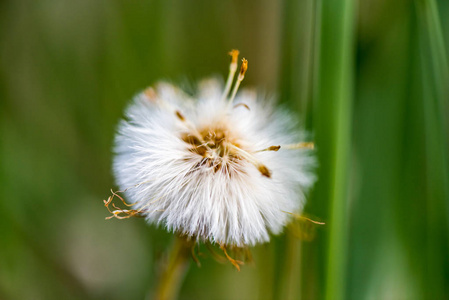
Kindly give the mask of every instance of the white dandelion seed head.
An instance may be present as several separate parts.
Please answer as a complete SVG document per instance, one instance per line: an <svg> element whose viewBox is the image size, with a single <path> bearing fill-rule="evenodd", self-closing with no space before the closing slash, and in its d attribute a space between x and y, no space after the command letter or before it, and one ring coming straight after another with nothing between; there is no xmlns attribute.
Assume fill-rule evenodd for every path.
<svg viewBox="0 0 449 300"><path fill-rule="evenodd" d="M137 95L126 111L126 119L119 124L115 145L114 171L118 185L122 189L141 183L137 188L127 190L126 195L129 202L136 203L134 208L143 211L147 222L164 226L170 231L205 241L238 247L249 246L269 241L271 234L279 234L292 216L288 212L297 213L301 211L305 201L305 193L315 180L312 170L314 160L310 149L288 149L282 146L296 144L305 136L298 131L295 119L286 111L275 109L272 101L265 99L252 90L241 90L235 97L226 97L231 88L222 86L219 80L209 79L198 83L196 95L191 96L169 83L161 82ZM236 59L233 55L234 73L236 68ZM233 91L234 96L238 88L239 81ZM238 80L243 78L241 69Z"/></svg>

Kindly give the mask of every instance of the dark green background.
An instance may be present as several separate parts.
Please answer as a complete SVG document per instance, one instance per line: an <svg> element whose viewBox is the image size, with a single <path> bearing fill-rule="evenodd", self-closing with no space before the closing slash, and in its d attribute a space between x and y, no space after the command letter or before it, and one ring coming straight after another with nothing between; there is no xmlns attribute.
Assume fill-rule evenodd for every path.
<svg viewBox="0 0 449 300"><path fill-rule="evenodd" d="M157 281L158 262L173 237L169 234L146 225L142 219L104 221L108 214L102 203L114 186L111 170L111 151L115 128L127 103L136 92L160 79L168 79L177 83L190 82L212 75L226 76L229 59L225 53L235 47L249 60L249 69L242 87L254 86L276 95L302 119L304 126L314 134L320 165L318 182L309 198L306 213L326 222L312 242L301 242L288 233L274 238L272 243L253 248L255 262L237 273L230 264L220 265L205 252L200 269L192 264L181 292L181 299L449 299L449 256L448 77L449 2L432 0L210 1L79 0L5 0L0 5L0 299L141 299L150 294Z"/></svg>

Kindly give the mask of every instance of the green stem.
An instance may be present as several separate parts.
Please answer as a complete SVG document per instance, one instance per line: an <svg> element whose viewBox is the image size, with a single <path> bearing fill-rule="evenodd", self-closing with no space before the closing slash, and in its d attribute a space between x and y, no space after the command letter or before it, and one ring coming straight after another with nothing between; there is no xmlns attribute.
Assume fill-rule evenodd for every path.
<svg viewBox="0 0 449 300"><path fill-rule="evenodd" d="M177 236L171 249L166 267L161 276L154 299L161 300L169 300L176 299L189 266L192 246L193 246L193 242L186 239L186 238Z"/></svg>
<svg viewBox="0 0 449 300"><path fill-rule="evenodd" d="M329 231L327 253L327 266L325 282L325 299L339 300L345 299L347 251L347 206L349 167L349 160L351 137L353 70L353 46L355 31L354 0L330 0L322 2L321 11L321 35L318 88L318 108L320 113L318 117L317 140L318 149L321 149L322 166L326 168L327 174L321 174L320 180L327 185L329 204Z"/></svg>

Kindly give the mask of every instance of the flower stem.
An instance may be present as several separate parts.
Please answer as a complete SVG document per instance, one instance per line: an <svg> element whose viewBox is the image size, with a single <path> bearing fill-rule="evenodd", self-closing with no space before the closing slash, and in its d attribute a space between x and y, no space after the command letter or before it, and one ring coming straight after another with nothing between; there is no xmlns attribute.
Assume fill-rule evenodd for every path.
<svg viewBox="0 0 449 300"><path fill-rule="evenodd" d="M184 278L189 266L192 246L194 242L183 237L176 236L174 243L170 251L167 263L161 275L154 299L161 300L172 300L177 298L180 289Z"/></svg>

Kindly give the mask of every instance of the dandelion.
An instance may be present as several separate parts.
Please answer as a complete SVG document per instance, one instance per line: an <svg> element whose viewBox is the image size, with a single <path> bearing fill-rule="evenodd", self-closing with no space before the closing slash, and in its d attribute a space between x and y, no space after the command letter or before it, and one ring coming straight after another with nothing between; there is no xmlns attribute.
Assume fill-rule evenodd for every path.
<svg viewBox="0 0 449 300"><path fill-rule="evenodd" d="M258 95L255 91L246 89L238 91L248 68L248 61L243 58L235 83L234 79L238 69L238 51L232 49L229 75L224 88L218 79L207 79L198 84L196 92L192 95L169 83L161 82L137 95L126 111L126 119L119 124L115 145L114 171L118 185L132 204L128 204L118 193L114 193L105 203L109 210L113 197L118 196L129 209L121 209L113 204L112 217L125 218L132 216L142 216L150 223L163 226L168 230L192 240L218 244L231 262L238 267L238 263L227 255L226 248L243 248L270 241L270 234L279 234L290 220L301 212L305 199L305 193L315 180L312 170L314 159L312 153L313 143L303 142L305 135L297 129L298 121L285 110L275 109L273 100Z"/></svg>
<svg viewBox="0 0 449 300"><path fill-rule="evenodd" d="M195 95L190 95L169 83L161 82L137 95L126 111L126 119L120 122L115 143L114 171L119 187L123 189L139 184L134 188L125 191L126 198L133 203L133 210L115 210L116 216L120 213L139 214L145 217L148 222L165 226L168 230L197 240L237 247L251 246L269 241L270 233L278 235L291 218L291 213L301 212L305 199L305 191L315 182L311 169L313 158L311 154L312 143L298 143L305 134L298 133L296 120L286 111L274 109L272 101L260 97L252 90L243 90L237 93L248 67L247 59L243 59L233 89L232 85L238 66L238 51L234 50L229 53L232 57L229 74L224 90L218 80L210 79L200 82Z"/></svg>

